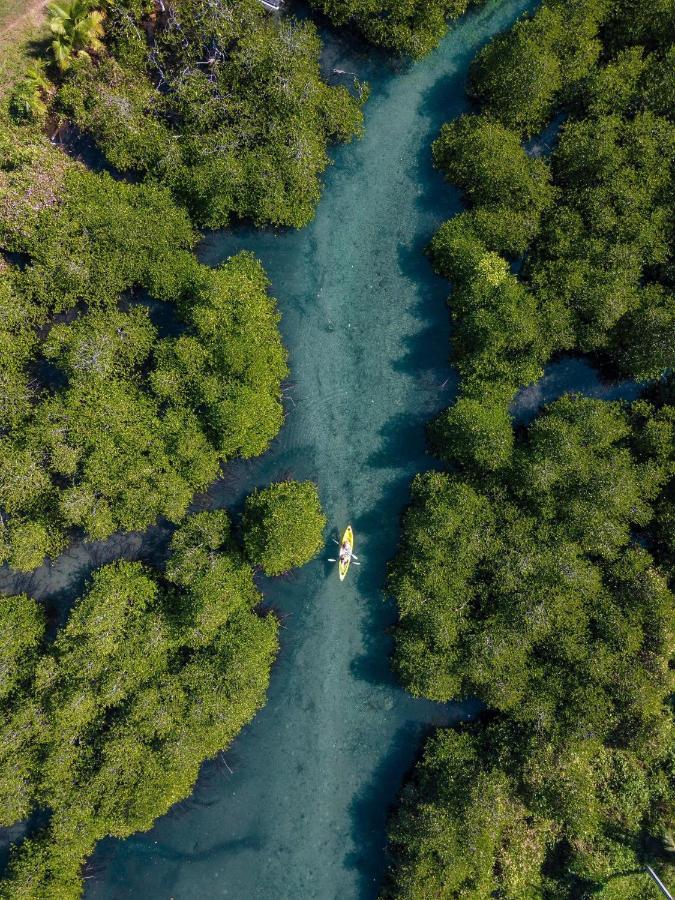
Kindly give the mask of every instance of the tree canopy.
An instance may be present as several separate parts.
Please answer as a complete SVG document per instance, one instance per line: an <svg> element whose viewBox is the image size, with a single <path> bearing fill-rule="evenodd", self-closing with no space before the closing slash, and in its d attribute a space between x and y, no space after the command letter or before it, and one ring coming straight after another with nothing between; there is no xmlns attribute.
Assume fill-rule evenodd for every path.
<svg viewBox="0 0 675 900"><path fill-rule="evenodd" d="M388 50L407 55L415 58L423 56L435 47L447 32L448 22L461 16L470 5L471 0L310 0L312 5L326 15L335 25L354 27L369 41Z"/></svg>
<svg viewBox="0 0 675 900"><path fill-rule="evenodd" d="M675 602L655 556L634 540L635 531L647 534L673 471L675 407L641 401L629 407L567 395L552 405L516 438L509 459L495 472L494 458L483 459L448 440L445 452L458 468L454 474L433 472L417 476L389 586L399 608L394 667L407 690L435 700L475 695L500 714L461 733L440 732L431 741L404 795L391 831L394 859L389 895L397 897L522 896L580 897L589 895L620 873L639 871L643 860L657 861L672 822L673 786L668 781L673 743L669 696ZM611 897L635 898L639 883L629 878Z"/></svg>
<svg viewBox="0 0 675 900"><path fill-rule="evenodd" d="M184 324L179 338L159 338L144 307L93 309L51 329L41 349L44 357L55 369L51 390L29 390L26 373L30 343L7 365L5 417L9 430L0 440L2 446L0 504L4 512L2 554L15 568L30 570L65 547L71 528L80 528L89 539L101 539L119 530L143 529L161 517L177 522L183 517L195 492L203 490L217 477L220 464L233 457L262 454L283 423L280 384L287 370L277 325L278 317L260 263L243 253L214 271L195 264L193 282L184 289L179 311Z"/></svg>
<svg viewBox="0 0 675 900"><path fill-rule="evenodd" d="M272 615L260 616L253 610L261 598L253 583L252 572L232 540L226 512L196 514L175 532L164 576L138 563L117 562L96 571L53 642L47 642L42 608L27 596L1 598L0 670L10 676L2 680L0 742L0 824L11 825L39 806L50 810L47 825L13 849L9 872L0 889L2 897L78 897L81 892L81 866L97 841L108 835L122 837L150 827L156 818L190 793L203 761L225 748L264 701L271 665L277 650L277 621Z"/></svg>
<svg viewBox="0 0 675 900"><path fill-rule="evenodd" d="M528 137L538 132L551 118L557 104L570 98L578 84L598 61L602 48L599 32L609 13L612 0L546 0L533 16L524 16L507 32L494 38L473 60L470 75L470 92L481 104L485 112L520 134Z"/></svg>
<svg viewBox="0 0 675 900"><path fill-rule="evenodd" d="M305 563L316 555L324 544L323 533L326 523L316 486L310 482L285 481L273 484L249 495L246 501L243 520L244 534L244 543L248 557L253 564L261 566L266 575L279 575Z"/></svg>
<svg viewBox="0 0 675 900"><path fill-rule="evenodd" d="M177 0L160 16L129 0L115 0L108 4L106 32L110 54L94 67L85 60L72 65L57 98L61 112L94 140L111 165L120 170L140 173L168 187L200 226L224 227L234 219L250 219L256 223L302 227L312 218L321 190L321 175L330 161L326 150L331 142L348 140L360 131L362 91L355 99L343 86L329 86L320 78L319 59L321 44L312 22L267 16L259 0L238 0L225 6L205 0Z"/></svg>
<svg viewBox="0 0 675 900"><path fill-rule="evenodd" d="M214 270L198 262L192 252L196 237L189 219L165 188L153 183L130 184L88 170L69 159L31 127L8 125L8 134L0 142L0 246L17 264L3 264L0 276L0 560L27 571L64 549L76 528L88 539L102 539L117 531L142 529L163 517L177 523L185 514L193 496L217 479L221 464L236 456L250 457L263 453L282 425L281 383L288 371L278 328L279 317L261 263L244 251ZM146 297L172 305L174 326L161 336L148 311Z"/></svg>
<svg viewBox="0 0 675 900"><path fill-rule="evenodd" d="M570 349L592 353L615 372L645 380L658 377L675 363L671 210L675 127L672 120L672 29L644 46L616 44L619 25L629 8L599 0L551 0L486 46L475 59L471 84L482 110L444 126L433 148L435 164L464 192L469 208L442 226L429 248L436 269L453 281L454 357L463 376L461 391L474 398L488 393L508 403L517 389L540 376L542 364L555 352ZM566 116L549 159L524 149L520 140L545 126L556 112ZM509 273L509 263L521 257L517 275ZM538 67L548 53L556 65Z"/></svg>
<svg viewBox="0 0 675 900"><path fill-rule="evenodd" d="M673 401L674 325L672 243L672 5L596 0L548 0L481 51L472 65L469 89L481 110L444 126L434 146L434 163L464 192L467 209L440 227L429 248L435 269L452 282L453 360L461 376L459 398L429 426L431 449L449 468L416 476L388 586L399 610L392 665L409 692L438 701L473 696L487 709L474 724L434 732L405 788L390 827L390 867L384 898L473 897L631 900L654 895L643 865L651 863L671 882L674 802L671 664L675 608L668 581L673 565L675 407ZM520 387L536 380L554 352L588 352L614 373L658 382L632 405L565 396L543 409L527 427L511 422L510 402ZM551 156L541 155L542 139L523 144L559 115Z"/></svg>

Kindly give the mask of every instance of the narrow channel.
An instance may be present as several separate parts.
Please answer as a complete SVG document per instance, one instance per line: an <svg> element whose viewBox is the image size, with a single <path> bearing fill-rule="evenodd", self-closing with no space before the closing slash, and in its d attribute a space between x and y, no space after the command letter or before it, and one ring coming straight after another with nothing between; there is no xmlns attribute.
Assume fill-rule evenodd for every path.
<svg viewBox="0 0 675 900"><path fill-rule="evenodd" d="M355 73L372 84L363 140L337 150L315 221L303 231L278 234L242 230L208 236L201 257L212 265L244 247L261 258L279 303L293 380L287 391L287 423L271 451L259 460L233 466L203 502L231 507L253 486L288 476L317 481L334 535L351 520L362 565L341 585L330 562L316 560L291 581L264 581L266 600L283 618L282 652L273 672L268 704L220 759L205 766L194 796L163 817L152 831L121 841L105 840L95 855L86 884L88 898L234 898L238 900L320 900L376 897L383 872L386 816L429 725L451 722L470 713L470 704L439 705L411 700L397 685L388 668L393 611L382 595L387 560L392 556L412 474L432 463L424 452L424 423L453 398L454 378L448 363L447 283L433 276L422 250L439 223L457 209L457 198L430 165L430 144L443 122L461 113L466 105L464 87L468 65L479 46L512 22L529 5L523 0L491 3L462 20L437 51L419 63L396 73L383 59L331 40L327 65Z"/></svg>

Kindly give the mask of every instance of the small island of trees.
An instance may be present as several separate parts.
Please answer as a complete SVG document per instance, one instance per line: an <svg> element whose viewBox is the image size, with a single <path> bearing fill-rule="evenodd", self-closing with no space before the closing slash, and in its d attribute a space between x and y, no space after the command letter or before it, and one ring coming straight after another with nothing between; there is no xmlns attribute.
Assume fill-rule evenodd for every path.
<svg viewBox="0 0 675 900"><path fill-rule="evenodd" d="M324 544L323 534L326 523L316 486L310 482L298 482L289 481L273 484L248 496L244 512L245 546L249 558L255 565L259 565L267 576L281 575L293 568L303 565L314 557Z"/></svg>

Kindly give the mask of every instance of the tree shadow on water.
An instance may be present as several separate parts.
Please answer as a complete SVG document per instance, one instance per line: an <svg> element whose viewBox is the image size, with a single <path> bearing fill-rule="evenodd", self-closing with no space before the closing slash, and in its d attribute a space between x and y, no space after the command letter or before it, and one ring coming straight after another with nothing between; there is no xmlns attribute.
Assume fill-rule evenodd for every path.
<svg viewBox="0 0 675 900"><path fill-rule="evenodd" d="M363 604L361 635L364 650L351 661L350 669L356 679L375 685L386 686L397 692L401 690L390 668L390 660L393 644L390 631L398 619L394 603L386 594L386 571L379 566L368 566L368 559L391 559L395 553L399 530L400 515L409 497L410 475L406 473L388 482L378 501L373 503L355 522L357 532L367 536L359 560L362 564L357 570L356 585Z"/></svg>
<svg viewBox="0 0 675 900"><path fill-rule="evenodd" d="M477 112L478 108L467 94L470 63L479 50L503 30L507 30L522 13L535 8L539 0L523 0L503 24L503 29L495 29L494 19L503 15L498 4L488 4L462 17L454 29L459 39L452 43L452 56L443 74L423 94L419 110L424 119L427 138L422 144L415 160L415 170L418 183L424 187L416 201L419 211L441 221L457 213L462 207L459 192L448 183L440 172L433 167L431 143L438 135L443 125L465 113Z"/></svg>
<svg viewBox="0 0 675 900"><path fill-rule="evenodd" d="M385 424L379 430L380 443L377 449L368 456L366 461L368 466L380 470L384 468L407 468L413 460L423 462L425 447L424 427L426 423L426 415L422 414L418 416L411 415L410 410L403 413L398 413L389 418Z"/></svg>
<svg viewBox="0 0 675 900"><path fill-rule="evenodd" d="M450 345L451 329L448 305L448 297L451 287L448 281L435 274L426 252L426 248L436 229L432 226L431 230L412 243L400 243L397 252L397 263L399 271L411 286L411 299L408 310L421 325L402 339L402 353L393 363L394 370L417 378L422 389L421 406L433 408L443 402L441 396L449 384L454 391L457 380L456 372L450 367Z"/></svg>
<svg viewBox="0 0 675 900"><path fill-rule="evenodd" d="M350 806L351 834L354 847L345 857L345 866L359 873L359 884L357 896L362 900L371 900L377 897L387 865L387 823L391 809L395 803L404 779L417 758L422 741L427 731L426 727L417 722L409 721L395 733L387 753L373 773L371 779L355 797Z"/></svg>

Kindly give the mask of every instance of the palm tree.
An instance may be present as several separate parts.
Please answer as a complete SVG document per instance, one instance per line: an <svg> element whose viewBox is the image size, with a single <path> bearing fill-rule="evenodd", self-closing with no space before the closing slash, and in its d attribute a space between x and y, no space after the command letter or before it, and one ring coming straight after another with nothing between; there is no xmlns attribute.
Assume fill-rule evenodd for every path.
<svg viewBox="0 0 675 900"><path fill-rule="evenodd" d="M52 45L55 61L61 70L67 69L73 58L89 58L91 52L100 52L103 48L102 38L104 33L103 24L104 14L101 10L93 9L91 0L56 0L48 5L50 31L55 35Z"/></svg>

